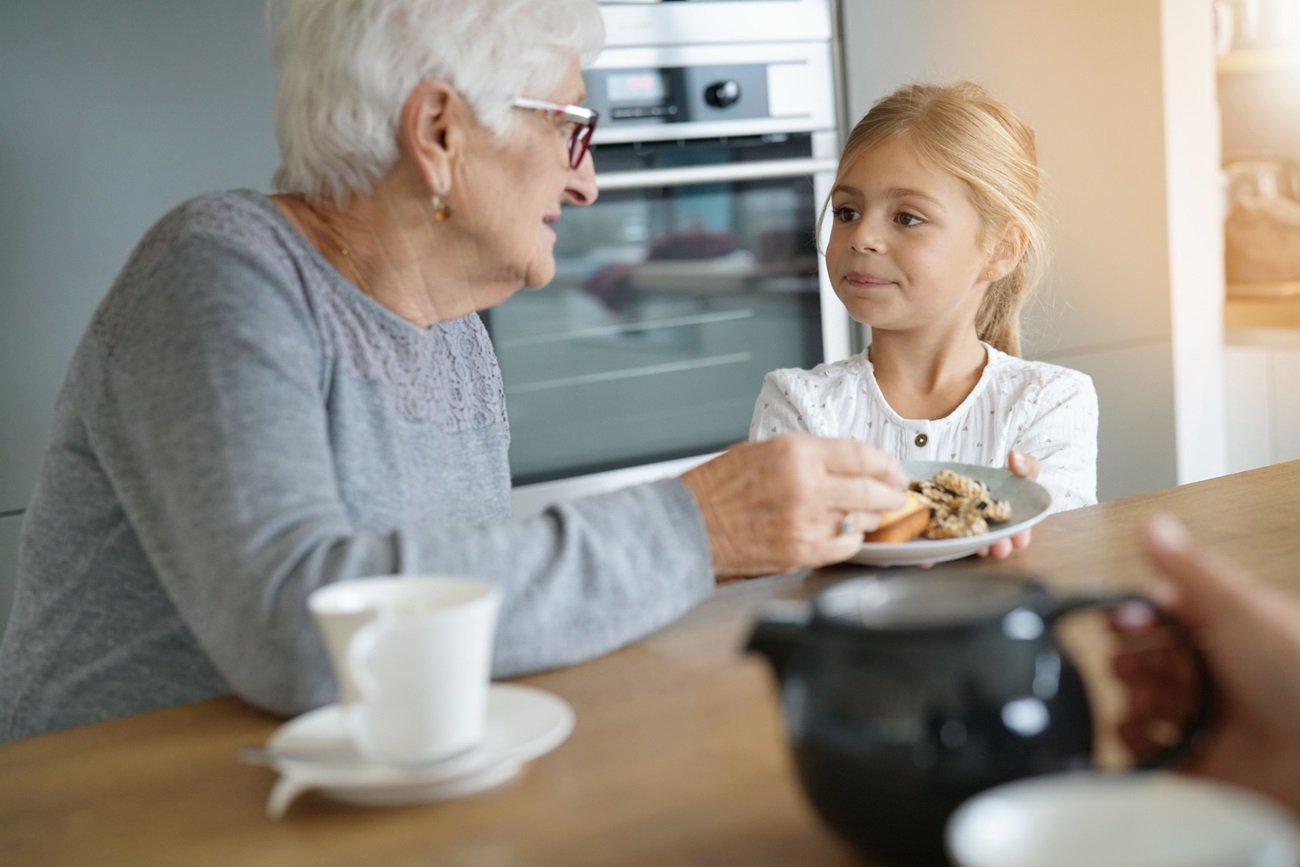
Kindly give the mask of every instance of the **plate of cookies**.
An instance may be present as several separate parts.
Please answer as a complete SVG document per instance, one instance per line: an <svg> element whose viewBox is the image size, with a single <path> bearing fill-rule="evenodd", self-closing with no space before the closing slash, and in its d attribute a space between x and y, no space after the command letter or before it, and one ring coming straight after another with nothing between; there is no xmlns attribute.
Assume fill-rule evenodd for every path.
<svg viewBox="0 0 1300 867"><path fill-rule="evenodd" d="M968 556L997 541L1030 528L1045 517L1052 501L1049 492L1036 482L1016 475L1007 469L953 462L904 461L901 465L911 480L906 507L883 516L880 528L865 535L861 550L847 562L873 566L918 565L949 561Z"/></svg>

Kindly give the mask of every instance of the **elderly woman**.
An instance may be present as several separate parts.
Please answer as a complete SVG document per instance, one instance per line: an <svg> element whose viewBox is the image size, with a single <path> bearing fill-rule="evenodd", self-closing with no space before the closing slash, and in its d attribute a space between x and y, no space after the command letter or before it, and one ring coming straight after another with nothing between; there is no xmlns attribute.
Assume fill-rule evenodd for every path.
<svg viewBox="0 0 1300 867"><path fill-rule="evenodd" d="M481 575L504 591L493 673L502 677L576 662L621 646L673 620L712 592L717 575L750 575L841 561L902 497L904 478L893 460L860 443L799 437L739 446L683 476L561 505L527 521L510 518L509 435L501 376L478 312L553 278L553 246L563 205L586 206L598 196L588 144L597 117L585 107L580 61L597 53L604 33L592 0L290 0L277 27L277 129L283 160L276 174L277 196L239 191L200 196L165 215L140 242L99 308L76 354L58 404L55 430L23 532L17 599L0 654L0 736L12 738L231 692L271 712L290 715L333 700L336 686L304 600L313 589L343 579L391 572Z"/></svg>

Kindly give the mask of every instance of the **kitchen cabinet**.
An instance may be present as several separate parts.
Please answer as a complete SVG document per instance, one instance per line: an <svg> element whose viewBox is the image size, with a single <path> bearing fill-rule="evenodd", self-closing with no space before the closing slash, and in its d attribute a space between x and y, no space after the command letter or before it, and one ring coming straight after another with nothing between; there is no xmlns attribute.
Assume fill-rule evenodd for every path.
<svg viewBox="0 0 1300 867"><path fill-rule="evenodd" d="M1300 329L1269 328L1228 330L1225 351L1225 392L1227 464L1228 472L1242 471L1273 463L1300 459L1300 390L1295 383L1300 370Z"/></svg>
<svg viewBox="0 0 1300 867"><path fill-rule="evenodd" d="M1295 381L1300 369L1300 284L1293 282L1230 284L1224 310L1225 344L1225 424L1226 470L1236 472L1300 457L1300 391ZM1217 81L1223 153L1226 161L1240 155L1266 154L1300 161L1300 116L1292 109L1300 95L1300 46L1282 44L1281 33L1263 34L1275 44L1236 48L1217 57Z"/></svg>
<svg viewBox="0 0 1300 867"><path fill-rule="evenodd" d="M1300 95L1300 47L1237 49L1217 56L1217 96L1221 113L1221 130L1227 217L1234 221L1225 227L1227 294L1232 299L1284 299L1300 296L1300 273L1296 272L1295 251L1300 243L1291 214L1300 192L1296 188L1294 164L1300 163L1300 122L1292 108Z"/></svg>

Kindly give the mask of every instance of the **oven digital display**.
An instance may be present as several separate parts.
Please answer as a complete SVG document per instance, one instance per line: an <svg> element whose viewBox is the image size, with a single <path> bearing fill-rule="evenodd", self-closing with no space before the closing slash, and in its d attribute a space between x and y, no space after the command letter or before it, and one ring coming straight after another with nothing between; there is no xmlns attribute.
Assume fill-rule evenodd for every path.
<svg viewBox="0 0 1300 867"><path fill-rule="evenodd" d="M667 94L667 85L665 75L660 71L637 71L633 72L608 74L605 78L607 99L612 103L651 103L662 102Z"/></svg>

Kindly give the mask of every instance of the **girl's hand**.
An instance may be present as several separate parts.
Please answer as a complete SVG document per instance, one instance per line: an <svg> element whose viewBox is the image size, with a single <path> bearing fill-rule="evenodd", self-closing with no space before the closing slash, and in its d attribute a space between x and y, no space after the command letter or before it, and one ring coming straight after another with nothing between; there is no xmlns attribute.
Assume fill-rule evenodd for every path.
<svg viewBox="0 0 1300 867"><path fill-rule="evenodd" d="M1032 529L1027 529L1008 538L999 540L992 545L977 552L980 557L992 556L996 559L1005 559L1015 550L1028 546L1031 540ZM1033 457L1014 450L1009 453L1007 466L1009 470L1020 477L1036 480L1040 471L1039 461Z"/></svg>

